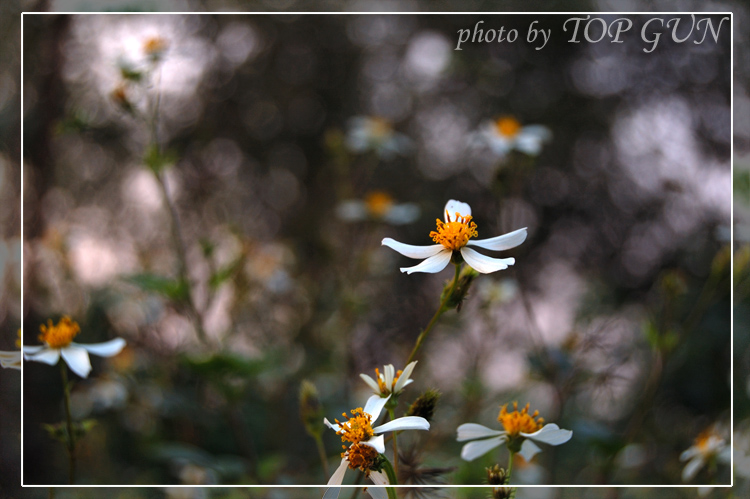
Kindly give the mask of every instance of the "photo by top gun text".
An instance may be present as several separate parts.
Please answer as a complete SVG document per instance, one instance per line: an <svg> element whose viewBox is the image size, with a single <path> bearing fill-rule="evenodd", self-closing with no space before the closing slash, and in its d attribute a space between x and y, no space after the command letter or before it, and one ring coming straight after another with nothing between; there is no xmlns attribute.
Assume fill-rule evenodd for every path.
<svg viewBox="0 0 750 499"><path fill-rule="evenodd" d="M677 43L691 42L699 45L712 39L714 43L718 42L724 21L731 21L730 15L698 18L692 13L688 16L674 17L650 17L638 28L634 28L634 21L628 16L618 17L610 20L589 15L567 18L560 24L568 43L597 43L601 42L620 43L636 34L644 46L642 50L648 54L657 49L663 34ZM462 45L468 43L515 43L522 35L517 28L507 29L503 26L493 27L481 19L472 27L457 30L458 39L454 50L463 50ZM542 28L538 25L539 21L535 20L530 23L525 35L525 41L535 46L536 51L544 48L553 35L551 28Z"/></svg>

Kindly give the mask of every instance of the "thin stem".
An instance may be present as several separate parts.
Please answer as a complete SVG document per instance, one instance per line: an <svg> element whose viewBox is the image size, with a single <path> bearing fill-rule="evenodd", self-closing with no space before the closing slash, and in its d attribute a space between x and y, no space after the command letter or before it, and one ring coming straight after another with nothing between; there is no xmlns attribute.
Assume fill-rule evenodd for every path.
<svg viewBox="0 0 750 499"><path fill-rule="evenodd" d="M397 436L396 432L392 432L393 438L393 457L394 461L393 462L394 473L398 478L398 463L399 459L397 441ZM390 420L393 421L395 418L395 413L394 408L388 408L388 412Z"/></svg>
<svg viewBox="0 0 750 499"><path fill-rule="evenodd" d="M395 473L393 467L389 461L385 457L383 465L383 469L386 473L390 485L397 485L398 481ZM389 499L397 499L397 496L394 487L386 487Z"/></svg>
<svg viewBox="0 0 750 499"><path fill-rule="evenodd" d="M186 286L187 304L192 321L195 326L197 335L202 343L209 344L203 325L203 316L196 305L187 269L186 249L177 211L169 195L164 178L160 172L153 171L158 183L171 219L172 237L178 259L178 273L181 281ZM156 147L157 151L161 156L161 144L159 139L158 128L160 101L160 90L161 70L160 66L156 74L155 90L156 94L150 119L149 125L152 145Z"/></svg>
<svg viewBox="0 0 750 499"><path fill-rule="evenodd" d="M509 461L507 469L506 480L507 484L510 485L511 476L515 452L509 450ZM511 487L510 499L515 499L516 489L515 487Z"/></svg>
<svg viewBox="0 0 750 499"><path fill-rule="evenodd" d="M75 452L75 435L73 429L73 423L70 406L70 392L66 365L61 359L59 362L60 367L64 393L64 402L66 418L67 442L67 449L69 457L69 484L72 485L75 480L76 459Z"/></svg>
<svg viewBox="0 0 750 499"><path fill-rule="evenodd" d="M440 317L446 310L446 305L448 301L453 294L455 290L459 280L460 269L461 265L459 264L455 264L455 273L453 282L450 290L443 298L438 309L424 330L420 334L417 339L414 347L405 365L408 365L414 358L427 335Z"/></svg>
<svg viewBox="0 0 750 499"><path fill-rule="evenodd" d="M323 440L321 434L317 433L314 437L317 445L317 448L322 465L323 471L327 480L330 476L327 457Z"/></svg>

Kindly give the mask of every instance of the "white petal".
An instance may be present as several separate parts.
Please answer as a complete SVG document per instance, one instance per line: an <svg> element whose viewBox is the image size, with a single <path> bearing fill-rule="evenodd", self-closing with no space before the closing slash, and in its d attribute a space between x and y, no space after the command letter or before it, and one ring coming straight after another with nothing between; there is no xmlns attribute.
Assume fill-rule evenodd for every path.
<svg viewBox="0 0 750 499"><path fill-rule="evenodd" d="M328 488L327 488L322 499L338 499L339 495L340 495L341 487L330 487Z"/></svg>
<svg viewBox="0 0 750 499"><path fill-rule="evenodd" d="M461 424L457 429L457 440L458 442L494 436L506 435L506 432L491 429L482 425L471 423Z"/></svg>
<svg viewBox="0 0 750 499"><path fill-rule="evenodd" d="M359 200L347 200L337 204L335 211L337 217L342 220L352 222L361 221L367 219L367 209L365 203Z"/></svg>
<svg viewBox="0 0 750 499"><path fill-rule="evenodd" d="M25 359L44 363L51 365L55 365L59 361L60 353L60 349L43 349L37 353L33 354L24 353Z"/></svg>
<svg viewBox="0 0 750 499"><path fill-rule="evenodd" d="M407 268L400 268L400 271L409 274L416 272L435 273L439 272L447 266L451 259L452 251L443 248L440 253L428 258L419 264L415 266Z"/></svg>
<svg viewBox="0 0 750 499"><path fill-rule="evenodd" d="M389 399L390 395L387 397L381 397L378 395L374 395L369 398L364 407L363 411L371 416L372 418L371 422L374 423L378 419L380 415L382 410Z"/></svg>
<svg viewBox="0 0 750 499"><path fill-rule="evenodd" d="M22 354L20 350L15 352L0 352L0 353L9 355L3 355L0 359L0 365L4 368L8 368L21 369L22 359Z"/></svg>
<svg viewBox="0 0 750 499"><path fill-rule="evenodd" d="M491 450L501 445L505 440L504 436L498 436L498 437L470 442L463 446L461 453L462 458L467 461L471 461L485 454Z"/></svg>
<svg viewBox="0 0 750 499"><path fill-rule="evenodd" d="M412 381L410 378L412 372L415 366L418 361L413 361L404 368L401 375L399 377L394 388L394 392L398 393L408 384Z"/></svg>
<svg viewBox="0 0 750 499"><path fill-rule="evenodd" d="M366 492L374 499L388 499L388 495L385 487L379 486L375 486L371 487L367 487ZM372 479L372 472L370 478Z"/></svg>
<svg viewBox="0 0 750 499"><path fill-rule="evenodd" d="M327 484L328 486L335 485L340 485L342 484L345 473L348 468L348 460L345 458L343 458L338 468L334 472ZM339 496L337 494L335 497Z"/></svg>
<svg viewBox="0 0 750 499"><path fill-rule="evenodd" d="M328 427L337 432L341 430L340 425L331 423L326 419L328 418L324 418L324 424Z"/></svg>
<svg viewBox="0 0 750 499"><path fill-rule="evenodd" d="M691 446L691 447L682 452L680 456L680 461L684 461L688 460L701 453L697 446Z"/></svg>
<svg viewBox="0 0 750 499"><path fill-rule="evenodd" d="M719 452L717 457L719 461L725 464L729 464L731 463L732 451L731 447L727 446L728 447L725 447Z"/></svg>
<svg viewBox="0 0 750 499"><path fill-rule="evenodd" d="M697 456L688 462L683 470L682 475L682 480L685 482L691 481L702 467L705 463L702 456Z"/></svg>
<svg viewBox="0 0 750 499"><path fill-rule="evenodd" d="M525 241L527 237L527 228L524 228L502 235L487 239L471 240L466 244L469 246L476 246L484 249L496 251L501 251L517 247Z"/></svg>
<svg viewBox="0 0 750 499"><path fill-rule="evenodd" d="M360 374L360 378L371 388L372 388L375 393L380 393L380 389L379 386L375 380L374 380L369 376L365 374Z"/></svg>
<svg viewBox="0 0 750 499"><path fill-rule="evenodd" d="M374 471L373 470L370 474L370 480L377 485L389 485L389 482L386 474L382 472Z"/></svg>
<svg viewBox="0 0 750 499"><path fill-rule="evenodd" d="M447 202L443 211L443 215L446 222L455 221L455 214L457 213L462 216L466 216L471 215L471 210L470 206L466 203L451 199Z"/></svg>
<svg viewBox="0 0 750 499"><path fill-rule="evenodd" d="M530 434L521 432L522 436L529 438L538 442L544 443L555 446L569 441L572 436L573 432L569 430L560 429L556 424L552 423L544 426L536 432Z"/></svg>
<svg viewBox="0 0 750 499"><path fill-rule="evenodd" d="M492 258L481 254L465 246L461 248L460 252L467 264L478 272L486 274L506 269L515 263L515 259L511 257L502 259Z"/></svg>
<svg viewBox="0 0 750 499"><path fill-rule="evenodd" d="M19 351L0 351L0 360L11 360L20 357L21 353L20 349Z"/></svg>
<svg viewBox="0 0 750 499"><path fill-rule="evenodd" d="M428 258L437 254L445 249L441 244L425 246L410 245L398 242L391 238L384 238L380 244L387 246L401 254L410 258L419 259Z"/></svg>
<svg viewBox="0 0 750 499"><path fill-rule="evenodd" d="M91 366L88 352L84 349L72 344L67 347L61 349L60 352L62 357L73 372L83 378L87 377L91 370Z"/></svg>
<svg viewBox="0 0 750 499"><path fill-rule="evenodd" d="M528 464L531 460L537 453L541 452L540 448L530 440L526 439L522 444L519 454L525 459Z"/></svg>
<svg viewBox="0 0 750 499"><path fill-rule="evenodd" d="M378 435L374 436L367 441L360 442L364 445L370 446L370 447L374 448L377 452L383 454L385 451L384 435Z"/></svg>
<svg viewBox="0 0 750 499"><path fill-rule="evenodd" d="M523 127L516 139L515 148L530 155L538 155L541 149L542 143L551 139L552 135L551 131L546 127L539 125L532 125L530 126Z"/></svg>
<svg viewBox="0 0 750 499"><path fill-rule="evenodd" d="M429 422L424 418L417 416L407 416L395 419L372 429L376 433L382 433L391 431L412 430L429 430L430 426Z"/></svg>
<svg viewBox="0 0 750 499"><path fill-rule="evenodd" d="M384 372L385 378L384 380L386 388L390 391L393 386L393 382L395 375L395 370L392 364L384 365Z"/></svg>
<svg viewBox="0 0 750 499"><path fill-rule="evenodd" d="M24 353L27 354L35 354L41 351L42 350L48 348L45 346L23 346L22 348Z"/></svg>
<svg viewBox="0 0 750 499"><path fill-rule="evenodd" d="M71 346L74 346L82 348L92 354L103 357L111 357L118 354L123 349L127 342L122 338L117 338L106 342L93 344L83 344L71 343Z"/></svg>
<svg viewBox="0 0 750 499"><path fill-rule="evenodd" d="M416 204L410 203L404 203L393 206L383 217L383 220L388 223L394 225L402 225L414 222L419 218L420 210Z"/></svg>

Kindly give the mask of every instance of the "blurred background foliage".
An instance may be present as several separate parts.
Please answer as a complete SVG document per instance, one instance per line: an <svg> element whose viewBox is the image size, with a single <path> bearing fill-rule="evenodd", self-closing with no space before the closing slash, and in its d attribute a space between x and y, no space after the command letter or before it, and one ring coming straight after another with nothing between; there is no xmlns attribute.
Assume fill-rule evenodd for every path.
<svg viewBox="0 0 750 499"><path fill-rule="evenodd" d="M486 466L508 461L502 450L470 463L462 462L454 428L468 420L494 427L499 406L518 399L575 434L567 445L546 448L531 463L515 462L514 477L521 484L681 484L680 454L709 426L730 438L730 362L734 360L735 449L742 463L750 400L747 389L750 255L750 129L747 90L747 32L735 32L735 243L731 246L730 42L725 32L717 44L674 44L665 33L657 50L647 55L637 37L624 44L567 44L560 15L367 16L49 16L24 17L24 311L20 306L20 226L19 29L14 24L2 33L8 48L0 75L1 190L3 243L2 349L11 350L17 327L24 326L26 344L34 344L39 324L68 313L82 324L81 343L126 337L129 347L115 359L95 360L92 375L73 386L75 418L99 421L79 445L79 484L313 484L326 482L315 446L300 419L298 388L305 378L316 384L324 416L331 418L364 403L369 391L357 375L392 362L399 369L435 309L447 274L399 274L411 262L379 244L383 236L422 245L449 197L471 203L481 238L528 226L529 240L511 252L515 267L477 279L459 313L447 313L425 346L399 412L428 387L442 392L429 434L404 439L406 480L415 483L483 484ZM24 482L65 483L67 456L40 428L62 418L62 392L55 370L33 362L24 366ZM545 125L553 134L537 157L513 150L502 156L477 140L486 121L511 115L523 125ZM21 438L11 422L18 413L18 374L2 371L2 489L16 493ZM656 489L522 489L517 497L647 497L664 493ZM512 44L466 44L455 52L456 32L481 21L484 28L518 28L520 39ZM157 36L168 43L152 80L138 82L144 41ZM182 227L187 280L182 279L161 184L169 194ZM157 75L161 92L157 150L140 115L153 101ZM154 497L240 497L244 490L150 490ZM363 116L378 117L385 126L360 145L351 135ZM552 41L540 52L524 40L527 26L553 29ZM255 9L239 2L175 2L176 9ZM694 483L729 483L728 466L701 469ZM730 256L735 251L734 359L730 351ZM39 9L85 10L85 2L29 2ZM310 490L253 490L260 497L308 497ZM339 437L323 433L330 463L338 462ZM487 497L485 489L448 489L443 497ZM144 2L114 2L111 9L155 10ZM568 10L609 9L608 2L578 2ZM746 491L750 467L736 466L735 477ZM733 10L741 20L748 12L729 2L710 10ZM146 489L121 489L117 497L143 497ZM317 8L357 8L363 4L328 2ZM650 16L634 16L634 35ZM673 497L695 497L695 489L680 489ZM288 8L305 9L308 3L289 1ZM126 101L116 92L126 81Z"/></svg>

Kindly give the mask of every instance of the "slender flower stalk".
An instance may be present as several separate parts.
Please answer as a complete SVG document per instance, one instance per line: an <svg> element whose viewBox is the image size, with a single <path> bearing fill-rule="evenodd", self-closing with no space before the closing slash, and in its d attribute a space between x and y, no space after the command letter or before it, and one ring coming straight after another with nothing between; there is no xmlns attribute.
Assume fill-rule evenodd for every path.
<svg viewBox="0 0 750 499"><path fill-rule="evenodd" d="M447 305L457 286L459 279L461 264L455 264L455 272L453 281L449 292L445 294L437 310L428 324L418 337L410 355L406 362L407 364L413 361L422 344L429 333L440 317L447 309Z"/></svg>
<svg viewBox="0 0 750 499"><path fill-rule="evenodd" d="M75 445L76 447L75 434L73 428L73 422L71 413L70 394L70 390L67 372L67 368L65 362L59 362L64 394L64 402L66 419L67 443L67 448L69 459L69 484L71 485L75 483L76 463Z"/></svg>

